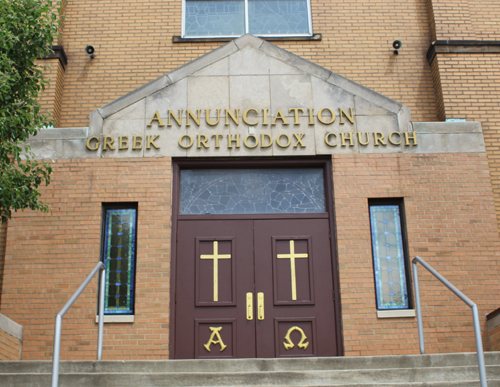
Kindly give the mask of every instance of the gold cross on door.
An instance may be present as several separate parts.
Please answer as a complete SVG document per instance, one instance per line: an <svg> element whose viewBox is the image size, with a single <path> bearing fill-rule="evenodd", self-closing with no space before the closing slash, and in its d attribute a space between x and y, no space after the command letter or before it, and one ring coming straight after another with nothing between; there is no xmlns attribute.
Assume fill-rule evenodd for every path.
<svg viewBox="0 0 500 387"><path fill-rule="evenodd" d="M218 259L231 259L231 254L218 254L218 241L213 241L213 255L204 254L200 255L200 259L213 259L213 301L216 302L218 301Z"/></svg>
<svg viewBox="0 0 500 387"><path fill-rule="evenodd" d="M294 240L290 240L290 254L278 254L276 258L286 259L290 259L291 273L292 300L297 300L297 296L296 275L296 270L295 259L300 258L308 258L308 253L298 254L295 253L295 247Z"/></svg>

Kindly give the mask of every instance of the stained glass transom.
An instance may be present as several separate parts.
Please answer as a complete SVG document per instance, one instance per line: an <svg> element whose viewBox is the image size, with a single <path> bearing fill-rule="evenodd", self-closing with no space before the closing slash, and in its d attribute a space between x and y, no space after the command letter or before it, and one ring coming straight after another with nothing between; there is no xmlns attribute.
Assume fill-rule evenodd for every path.
<svg viewBox="0 0 500 387"><path fill-rule="evenodd" d="M248 169L234 170L228 169L206 170L181 170L180 189L181 194L180 209L180 214L246 214L269 213L305 213L326 212L323 170L319 168L315 169Z"/></svg>
<svg viewBox="0 0 500 387"><path fill-rule="evenodd" d="M245 4L243 0L230 1L226 0L212 0L208 1L202 0L186 0L185 23L185 34L191 36L238 36L245 33Z"/></svg>
<svg viewBox="0 0 500 387"><path fill-rule="evenodd" d="M135 255L136 213L136 209L106 209L105 241L104 262L106 267L105 314L133 314Z"/></svg>
<svg viewBox="0 0 500 387"><path fill-rule="evenodd" d="M408 308L408 298L406 280L406 274L401 226L401 220L398 205L378 205L374 206L370 206L370 211L372 242L377 300L377 309L403 309Z"/></svg>
<svg viewBox="0 0 500 387"><path fill-rule="evenodd" d="M249 33L259 35L267 35L307 34L309 30L308 8L307 1L303 0L248 0L249 14Z"/></svg>

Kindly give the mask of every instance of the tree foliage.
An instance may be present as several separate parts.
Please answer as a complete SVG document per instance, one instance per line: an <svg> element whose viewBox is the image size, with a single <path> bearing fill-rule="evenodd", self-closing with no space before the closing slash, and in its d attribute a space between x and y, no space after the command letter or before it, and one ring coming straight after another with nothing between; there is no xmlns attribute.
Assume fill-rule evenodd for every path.
<svg viewBox="0 0 500 387"><path fill-rule="evenodd" d="M3 223L11 218L12 211L28 208L35 210L48 211L49 207L41 201L39 187L42 183L49 184L52 170L47 163L36 160L30 147L25 143L28 138L36 134L40 128L53 126L50 114L41 110L39 98L47 83L42 72L45 68L37 66L37 59L42 58L49 54L58 30L59 17L51 0L0 0L0 215Z"/></svg>

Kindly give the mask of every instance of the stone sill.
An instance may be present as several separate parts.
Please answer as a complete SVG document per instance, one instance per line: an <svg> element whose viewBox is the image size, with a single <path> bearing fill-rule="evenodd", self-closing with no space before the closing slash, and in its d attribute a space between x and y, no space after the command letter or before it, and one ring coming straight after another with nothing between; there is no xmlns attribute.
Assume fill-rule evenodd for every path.
<svg viewBox="0 0 500 387"><path fill-rule="evenodd" d="M400 318L415 317L416 313L414 309L405 309L403 310L377 310L377 318Z"/></svg>
<svg viewBox="0 0 500 387"><path fill-rule="evenodd" d="M201 37L199 38L195 37L187 38L180 36L172 36L172 43L192 43L215 42L229 42L238 38L236 37ZM258 38L267 41L322 41L322 33L315 33L311 36L275 36L277 37L269 36L262 36Z"/></svg>
<svg viewBox="0 0 500 387"><path fill-rule="evenodd" d="M115 316L111 315L105 315L104 318L104 323L134 323L135 317L134 315L117 315ZM95 321L97 324L99 321L99 316L96 316Z"/></svg>

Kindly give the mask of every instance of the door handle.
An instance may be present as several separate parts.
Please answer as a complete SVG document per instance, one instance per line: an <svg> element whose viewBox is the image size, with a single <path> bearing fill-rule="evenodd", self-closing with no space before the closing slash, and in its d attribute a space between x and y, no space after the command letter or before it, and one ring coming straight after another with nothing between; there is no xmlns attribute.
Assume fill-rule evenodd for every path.
<svg viewBox="0 0 500 387"><path fill-rule="evenodd" d="M247 316L247 320L253 320L253 293L249 292L246 295L246 306Z"/></svg>
<svg viewBox="0 0 500 387"><path fill-rule="evenodd" d="M264 294L263 292L259 292L258 295L258 320L264 320Z"/></svg>

